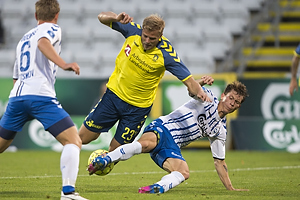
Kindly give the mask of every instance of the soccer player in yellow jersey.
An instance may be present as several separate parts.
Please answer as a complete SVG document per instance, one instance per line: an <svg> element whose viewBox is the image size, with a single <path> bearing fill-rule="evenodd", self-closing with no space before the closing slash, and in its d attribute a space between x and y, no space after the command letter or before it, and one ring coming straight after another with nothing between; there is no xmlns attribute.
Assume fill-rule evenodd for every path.
<svg viewBox="0 0 300 200"><path fill-rule="evenodd" d="M104 24L121 33L126 39L119 54L116 59L114 72L111 75L107 84L107 89L102 98L85 119L79 131L83 144L86 144L98 138L101 132L106 132L118 121L118 126L115 135L110 144L109 151L111 151L123 144L133 142L136 137L139 133L150 111L155 98L158 85L166 70L174 75L186 85L190 94L199 98L205 101L211 101L208 97L199 84L195 81L187 67L183 63L172 46L168 39L163 36L163 32L165 25L164 21L158 14L153 14L145 18L142 26L133 22L133 18L123 12L119 14L111 12L101 12L98 16L99 21Z"/></svg>

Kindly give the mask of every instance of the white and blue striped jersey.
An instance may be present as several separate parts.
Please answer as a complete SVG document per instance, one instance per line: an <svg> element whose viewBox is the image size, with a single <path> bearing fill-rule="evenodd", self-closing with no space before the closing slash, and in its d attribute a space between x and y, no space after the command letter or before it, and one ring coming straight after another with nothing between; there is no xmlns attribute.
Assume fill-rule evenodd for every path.
<svg viewBox="0 0 300 200"><path fill-rule="evenodd" d="M203 88L212 101L213 102L204 102L200 100L192 99L169 114L168 115L159 117L163 122L163 125L169 130L175 142L180 148L187 145L193 141L199 138L206 137L210 140L213 157L224 159L225 157L225 144L227 131L226 128L226 117L220 118L217 110L219 101L215 95L207 88Z"/></svg>
<svg viewBox="0 0 300 200"><path fill-rule="evenodd" d="M14 66L13 78L18 79L14 85L9 97L12 97L28 95L34 95L52 97L56 97L54 85L55 83L58 66L44 56L37 46L38 40L44 37L48 39L51 43L58 54L60 54L61 48L61 29L58 25L51 23L44 23L35 27L25 34L19 42L16 49L16 58Z"/></svg>

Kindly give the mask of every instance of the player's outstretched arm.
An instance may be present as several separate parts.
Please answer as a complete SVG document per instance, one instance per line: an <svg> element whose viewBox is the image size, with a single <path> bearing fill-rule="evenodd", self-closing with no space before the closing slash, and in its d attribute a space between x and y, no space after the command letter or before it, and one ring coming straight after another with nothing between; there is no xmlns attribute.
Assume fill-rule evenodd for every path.
<svg viewBox="0 0 300 200"><path fill-rule="evenodd" d="M199 83L195 81L193 77L191 75L191 77L184 81L183 83L187 86L189 94L191 97L196 96L198 97L196 98L202 99L200 100L211 102L210 98L207 95L199 84Z"/></svg>
<svg viewBox="0 0 300 200"><path fill-rule="evenodd" d="M247 189L235 189L232 185L231 181L228 174L227 166L225 162L225 160L214 159L214 161L215 167L220 179L227 190L244 191L250 191Z"/></svg>
<svg viewBox="0 0 300 200"><path fill-rule="evenodd" d="M50 60L58 66L64 70L74 71L78 76L80 73L80 68L77 63L66 63L59 55L55 50L50 41L46 38L40 38L38 42L38 47L41 52Z"/></svg>
<svg viewBox="0 0 300 200"><path fill-rule="evenodd" d="M123 12L119 14L114 13L114 12L109 11L107 12L102 12L98 15L98 19L101 23L106 25L109 26L111 22L119 22L123 24L126 24L132 22L133 18L128 15L127 13Z"/></svg>

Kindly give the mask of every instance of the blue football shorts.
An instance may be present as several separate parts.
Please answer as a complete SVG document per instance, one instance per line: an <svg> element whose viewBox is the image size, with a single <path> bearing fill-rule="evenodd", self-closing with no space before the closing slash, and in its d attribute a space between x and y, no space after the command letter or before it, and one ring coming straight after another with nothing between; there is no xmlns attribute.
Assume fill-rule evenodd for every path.
<svg viewBox="0 0 300 200"><path fill-rule="evenodd" d="M74 125L68 113L63 109L61 105L56 98L46 97L42 96L26 95L27 96L14 97L10 98L5 112L0 122L0 136L5 139L14 139L15 133L21 131L25 123L33 119L36 119L41 122L45 130L47 130L55 137L60 133L70 127Z"/></svg>
<svg viewBox="0 0 300 200"><path fill-rule="evenodd" d="M107 89L101 100L100 100L85 119L83 123L86 128L91 131L96 133L107 132L118 122L117 129L114 137L121 145L124 144L133 142L137 135L139 134L140 130L144 124L146 119L149 114L151 110L152 106L146 108L142 108L131 105L121 99L115 94L111 90Z"/></svg>
<svg viewBox="0 0 300 200"><path fill-rule="evenodd" d="M185 161L181 153L181 151L177 144L175 143L173 138L168 129L162 125L162 120L158 119L157 119L153 121L146 127L145 126L144 132L154 132L157 136L158 140L158 144L157 145L150 153L150 155L152 159L157 165L163 169L163 165L164 161L168 158L176 158Z"/></svg>

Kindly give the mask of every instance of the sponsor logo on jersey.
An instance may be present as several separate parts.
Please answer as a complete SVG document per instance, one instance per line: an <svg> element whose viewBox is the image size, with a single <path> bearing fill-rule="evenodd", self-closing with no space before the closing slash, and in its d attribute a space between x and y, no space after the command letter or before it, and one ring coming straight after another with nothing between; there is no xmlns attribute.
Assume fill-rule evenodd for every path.
<svg viewBox="0 0 300 200"><path fill-rule="evenodd" d="M197 119L198 121L198 126L204 136L208 135L207 134L207 127L205 125L206 115L204 114L200 114Z"/></svg>
<svg viewBox="0 0 300 200"><path fill-rule="evenodd" d="M90 121L86 121L86 125L90 127L96 128L97 129L101 129L102 127L102 126L94 124L94 121L92 120L88 120Z"/></svg>
<svg viewBox="0 0 300 200"><path fill-rule="evenodd" d="M131 49L130 45L128 43L124 50L125 51L125 55L128 57L130 55Z"/></svg>
<svg viewBox="0 0 300 200"><path fill-rule="evenodd" d="M146 61L141 58L135 53L132 53L134 54L130 56L129 59L133 64L145 72L150 73L151 69L153 71L157 70L156 69L147 63L146 62Z"/></svg>

